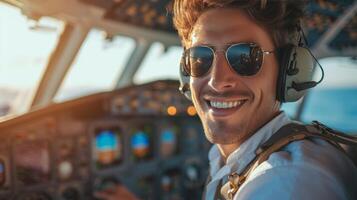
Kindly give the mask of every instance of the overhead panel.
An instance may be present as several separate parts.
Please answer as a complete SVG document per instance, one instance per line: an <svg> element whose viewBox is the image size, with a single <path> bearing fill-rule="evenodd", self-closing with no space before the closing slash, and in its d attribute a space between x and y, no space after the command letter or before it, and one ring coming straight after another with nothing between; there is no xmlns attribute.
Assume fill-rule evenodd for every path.
<svg viewBox="0 0 357 200"><path fill-rule="evenodd" d="M318 1L309 1L309 4L307 4L306 13L304 20L303 20L307 30L307 36L308 42L310 47L313 47L316 43L322 36L328 32L332 25L355 3L354 0L322 0ZM352 47L356 47L356 16L354 16L350 23L342 29L338 35L334 38L333 38L329 44L329 48L330 48L336 51L340 51L344 48Z"/></svg>
<svg viewBox="0 0 357 200"><path fill-rule="evenodd" d="M340 31L334 39L330 42L328 46L332 49L336 51L340 51L344 49L349 49L356 48L357 46L357 15L355 14L349 21L346 26L342 29Z"/></svg>
<svg viewBox="0 0 357 200"><path fill-rule="evenodd" d="M177 33L172 22L172 0L88 0L79 0L79 1L99 7L105 10L104 18L107 19L129 24L140 27L155 30L163 31L167 33ZM305 16L303 20L309 46L313 48L317 45L321 45L319 42L322 37L327 33L333 24L337 22L340 17L344 15L349 8L355 4L354 0L314 0L308 2ZM346 49L356 48L357 44L356 31L357 18L355 15L348 24L335 37L330 40L328 44L322 45L336 52L342 52Z"/></svg>
<svg viewBox="0 0 357 200"><path fill-rule="evenodd" d="M171 33L176 33L175 29L173 28L171 6L173 1L167 0L108 0L79 0L79 1L97 6L102 8L106 10L104 17L106 19L127 23L132 25L149 29L163 31Z"/></svg>

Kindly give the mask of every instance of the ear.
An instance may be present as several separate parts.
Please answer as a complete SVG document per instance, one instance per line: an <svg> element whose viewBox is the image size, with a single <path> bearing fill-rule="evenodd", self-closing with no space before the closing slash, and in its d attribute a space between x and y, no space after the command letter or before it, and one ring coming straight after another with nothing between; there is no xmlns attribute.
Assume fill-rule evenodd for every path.
<svg viewBox="0 0 357 200"><path fill-rule="evenodd" d="M185 95L185 96L188 100L192 101L192 98L190 88L189 81L190 83L190 77L186 71L184 69L185 62L184 61L184 56L181 57L181 58L179 70L179 78L180 84L179 89L181 93Z"/></svg>

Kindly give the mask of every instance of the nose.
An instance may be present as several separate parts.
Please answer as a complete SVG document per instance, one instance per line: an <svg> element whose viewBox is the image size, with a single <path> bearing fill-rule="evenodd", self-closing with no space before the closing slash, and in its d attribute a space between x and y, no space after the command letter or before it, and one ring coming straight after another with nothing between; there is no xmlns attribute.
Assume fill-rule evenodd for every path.
<svg viewBox="0 0 357 200"><path fill-rule="evenodd" d="M211 88L217 92L222 92L230 89L235 87L237 83L236 84L235 78L236 80L237 76L233 70L232 70L227 61L223 52L216 52L216 55L215 60L212 65L212 68L210 74L210 78L208 84Z"/></svg>

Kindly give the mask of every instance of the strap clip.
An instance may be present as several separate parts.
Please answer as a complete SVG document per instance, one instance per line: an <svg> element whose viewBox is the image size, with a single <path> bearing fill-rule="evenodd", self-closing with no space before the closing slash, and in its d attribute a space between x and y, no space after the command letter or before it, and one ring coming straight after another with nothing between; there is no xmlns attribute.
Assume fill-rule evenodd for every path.
<svg viewBox="0 0 357 200"><path fill-rule="evenodd" d="M237 191L238 191L240 184L244 182L243 179L243 177L240 177L238 173L234 172L236 173L233 173L229 175L228 174L228 178L230 189L228 191L228 197L229 199L233 199L234 196Z"/></svg>

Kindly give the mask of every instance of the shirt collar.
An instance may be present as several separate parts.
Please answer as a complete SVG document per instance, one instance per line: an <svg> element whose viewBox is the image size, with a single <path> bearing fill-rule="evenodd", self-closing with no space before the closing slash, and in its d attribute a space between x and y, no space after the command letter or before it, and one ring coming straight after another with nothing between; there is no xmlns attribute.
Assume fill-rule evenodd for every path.
<svg viewBox="0 0 357 200"><path fill-rule="evenodd" d="M217 145L213 145L209 152L210 170L210 174L213 180L221 179L222 177L227 175L235 171L239 173L254 159L255 155L255 151L259 146L265 142L276 132L283 126L292 122L284 112L282 112L261 128L247 140L238 148L228 156L226 163L223 167L221 167L222 159L219 151Z"/></svg>

